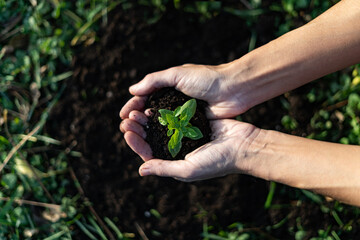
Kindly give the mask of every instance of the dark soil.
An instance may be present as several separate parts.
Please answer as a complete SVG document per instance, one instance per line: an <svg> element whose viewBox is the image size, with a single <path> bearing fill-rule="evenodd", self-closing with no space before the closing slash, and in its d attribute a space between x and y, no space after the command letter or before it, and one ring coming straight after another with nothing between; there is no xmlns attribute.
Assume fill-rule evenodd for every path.
<svg viewBox="0 0 360 240"><path fill-rule="evenodd" d="M210 142L211 131L208 119L206 117L205 110L206 112L207 103L197 99L197 109L193 117L190 122L192 125L198 127L203 134L204 137L198 140L192 140L188 138L183 138L182 143L182 147L177 156L173 158L170 153L167 146L169 139L167 135L167 127L160 124L158 120L160 114L157 110L164 109L174 111L178 106L182 106L186 102L192 98L172 88L164 88L151 95L146 103L146 109L151 108L154 114L149 119L146 130L147 135L146 140L150 145L153 152L153 156L156 158L171 160L176 159L184 159L187 154L207 143Z"/></svg>
<svg viewBox="0 0 360 240"><path fill-rule="evenodd" d="M280 208L267 210L263 207L270 187L266 181L243 175L231 175L221 178L193 183L183 183L170 178L150 177L140 177L137 171L142 161L127 145L118 128L120 121L118 112L131 96L128 91L128 87L143 78L147 73L186 63L218 64L230 61L243 55L247 52L250 36L250 30L242 19L223 12L210 20L200 21L197 15L182 12L172 8L170 4L161 19L156 24L148 24L148 19L154 15L151 9L134 5L134 7L124 10L121 6L111 12L108 18L108 25L99 32L99 41L93 45L79 51L73 62L74 77L69 80L61 100L53 112L47 128L50 135L62 140L65 146L82 153L82 158L69 158L69 163L73 168L87 196L100 216L107 216L112 218L123 232L134 232L140 240L139 232L136 226L140 226L149 239L200 239L205 222L216 232L235 222L243 222L262 238L293 239L299 225L307 231L307 238L317 235L317 231L331 225L336 226L336 221L307 198L299 196L299 191L278 184L273 201ZM288 100L296 111L290 113L293 117L302 116L299 124L304 131L295 133L301 135L307 131L309 111L309 104L300 104L304 99L298 98L295 91L288 96L277 98L254 108L242 116L243 120L268 129L284 130L281 125L281 118L286 111L282 106L282 99ZM275 17L273 13L267 13L259 17L255 27L257 31L257 45L261 45L273 39ZM268 227L278 223L286 218L284 224L275 228ZM160 219L151 214L155 208L160 214ZM301 198L301 205L292 200Z"/></svg>

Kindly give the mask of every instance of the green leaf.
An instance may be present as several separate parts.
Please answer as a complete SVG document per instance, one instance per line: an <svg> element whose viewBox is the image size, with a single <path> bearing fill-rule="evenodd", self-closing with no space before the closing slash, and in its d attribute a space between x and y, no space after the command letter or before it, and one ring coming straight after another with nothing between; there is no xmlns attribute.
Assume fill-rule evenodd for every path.
<svg viewBox="0 0 360 240"><path fill-rule="evenodd" d="M185 131L184 136L189 138L193 140L197 140L203 137L203 135L200 130L199 128L192 126L190 127L186 127L186 133Z"/></svg>
<svg viewBox="0 0 360 240"><path fill-rule="evenodd" d="M169 151L173 158L178 154L180 150L182 145L181 141L183 137L183 133L177 129L176 129L174 134L172 136L168 144L168 147Z"/></svg>
<svg viewBox="0 0 360 240"><path fill-rule="evenodd" d="M16 174L13 173L9 173L4 175L3 176L1 180L1 183L4 187L8 189L12 189L16 186L17 178Z"/></svg>
<svg viewBox="0 0 360 240"><path fill-rule="evenodd" d="M195 113L197 104L195 99L190 99L192 100L188 100L180 109L177 113L179 116L180 114L180 119L182 123L181 125L184 126L188 125L187 124L194 115Z"/></svg>
<svg viewBox="0 0 360 240"><path fill-rule="evenodd" d="M174 116L177 117L180 115L181 106L178 106L174 111Z"/></svg>
<svg viewBox="0 0 360 240"><path fill-rule="evenodd" d="M178 124L179 126L177 118L172 115L174 114L166 114L166 120L168 123L168 128L171 129L175 129L179 127Z"/></svg>
<svg viewBox="0 0 360 240"><path fill-rule="evenodd" d="M173 129L169 129L167 132L167 136L170 137L173 133Z"/></svg>
<svg viewBox="0 0 360 240"><path fill-rule="evenodd" d="M173 114L173 112L169 110L165 109L160 109L159 112L160 113L162 118L165 119L166 119L166 114L174 115Z"/></svg>
<svg viewBox="0 0 360 240"><path fill-rule="evenodd" d="M161 125L166 126L167 125L167 121L163 118L162 117L158 117L158 120Z"/></svg>

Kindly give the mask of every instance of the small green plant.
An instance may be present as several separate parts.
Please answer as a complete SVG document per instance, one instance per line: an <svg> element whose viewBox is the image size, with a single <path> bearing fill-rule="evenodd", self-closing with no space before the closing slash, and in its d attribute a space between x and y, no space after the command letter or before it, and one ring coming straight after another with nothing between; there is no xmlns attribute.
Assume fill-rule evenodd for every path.
<svg viewBox="0 0 360 240"><path fill-rule="evenodd" d="M177 107L174 111L164 109L160 109L159 112L162 115L158 119L161 124L168 127L167 136L171 137L168 143L168 147L169 151L173 158L178 154L182 146L182 141L181 143L183 137L187 137L193 140L197 140L203 137L203 135L200 130L200 129L190 124L190 119L194 116L196 109L197 104L195 99L191 99L185 103L181 106Z"/></svg>

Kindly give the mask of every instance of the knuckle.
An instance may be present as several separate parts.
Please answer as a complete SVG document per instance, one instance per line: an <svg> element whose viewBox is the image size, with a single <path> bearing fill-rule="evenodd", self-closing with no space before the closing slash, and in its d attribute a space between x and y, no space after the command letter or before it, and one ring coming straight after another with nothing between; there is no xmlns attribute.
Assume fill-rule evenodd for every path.
<svg viewBox="0 0 360 240"><path fill-rule="evenodd" d="M169 68L166 70L165 71L167 75L172 77L178 74L179 72L180 70L181 72L182 66L176 66L174 67Z"/></svg>
<svg viewBox="0 0 360 240"><path fill-rule="evenodd" d="M144 77L145 82L146 81L151 81L153 78L154 73L150 73L148 74Z"/></svg>

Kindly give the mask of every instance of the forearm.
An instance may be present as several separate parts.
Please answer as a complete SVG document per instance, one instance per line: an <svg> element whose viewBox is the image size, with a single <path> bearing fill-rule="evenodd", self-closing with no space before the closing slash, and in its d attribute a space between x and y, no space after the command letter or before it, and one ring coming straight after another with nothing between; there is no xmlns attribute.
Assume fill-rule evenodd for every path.
<svg viewBox="0 0 360 240"><path fill-rule="evenodd" d="M330 73L344 68L360 61L360 1L354 0L344 0L308 24L302 27L290 32L275 40L253 51L239 59L228 64L223 65L224 72L234 81L238 83L239 87L247 90L238 92L242 95L238 97L248 99L249 107L251 107L309 82Z"/></svg>
<svg viewBox="0 0 360 240"><path fill-rule="evenodd" d="M360 206L360 146L347 145L323 142L289 135L273 131L262 130L253 143L249 150L248 157L251 158L253 164L249 174L265 179L282 183L291 186L299 188L312 190L316 192L350 204Z"/></svg>

